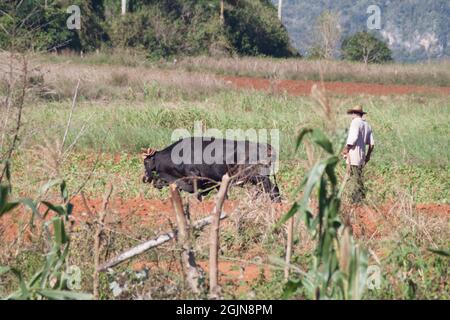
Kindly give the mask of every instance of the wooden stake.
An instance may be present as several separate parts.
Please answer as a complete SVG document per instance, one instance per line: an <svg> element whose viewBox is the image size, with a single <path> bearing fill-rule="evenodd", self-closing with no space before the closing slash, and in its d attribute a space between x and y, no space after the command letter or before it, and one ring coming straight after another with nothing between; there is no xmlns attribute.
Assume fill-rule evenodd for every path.
<svg viewBox="0 0 450 320"><path fill-rule="evenodd" d="M225 174L222 178L222 180L218 194L216 196L216 203L212 213L212 219L210 233L210 246L209 267L210 289L210 298L216 299L220 297L220 288L218 282L218 251L220 246L219 241L219 236L220 218L222 211L224 201L227 194L228 187L231 180L228 174Z"/></svg>
<svg viewBox="0 0 450 320"><path fill-rule="evenodd" d="M194 293L198 295L201 291L200 286L200 275L196 264L189 233L189 229L186 217L183 210L182 200L176 184L170 184L169 187L172 205L176 216L176 220L178 227L178 242L181 248L181 261L186 280L189 286Z"/></svg>
<svg viewBox="0 0 450 320"><path fill-rule="evenodd" d="M292 217L288 220L287 229L287 234L286 255L285 259L284 280L288 281L289 277L290 265L292 253L293 237L294 221L294 217Z"/></svg>

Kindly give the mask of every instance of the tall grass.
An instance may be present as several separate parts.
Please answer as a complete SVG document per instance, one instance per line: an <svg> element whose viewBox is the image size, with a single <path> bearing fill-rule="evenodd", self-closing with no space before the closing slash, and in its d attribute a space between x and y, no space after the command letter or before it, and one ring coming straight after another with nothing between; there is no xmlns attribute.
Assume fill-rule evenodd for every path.
<svg viewBox="0 0 450 320"><path fill-rule="evenodd" d="M315 80L334 81L357 82L388 84L403 84L433 86L450 86L450 61L446 60L427 62L415 64L402 64L398 63L366 65L362 63L343 61L317 60L309 60L292 58L288 59L281 59L254 57L215 58L206 56L200 57L182 57L168 61L152 61L147 59L144 53L137 51L123 50L104 51L87 55L83 57L72 53L68 53L60 55L39 55L36 60L43 65L62 64L76 64L82 66L94 66L115 67L122 66L144 69L182 70L193 72L204 72L222 75L259 77L274 79L307 80Z"/></svg>
<svg viewBox="0 0 450 320"><path fill-rule="evenodd" d="M146 67L139 66L129 67L114 65L95 65L75 63L69 61L58 63L52 63L40 62L38 58L34 58L31 65L37 72L28 79L35 88L33 92L35 97L52 101L57 101L71 98L78 81L80 78L79 97L89 100L96 100L131 99L153 97L164 99L176 98L191 99L210 93L226 89L227 87L223 80L211 74L189 72L181 70L162 70L156 66ZM5 94L5 88L3 84L8 75L8 67L0 60L0 95ZM5 55L0 53L1 60Z"/></svg>
<svg viewBox="0 0 450 320"><path fill-rule="evenodd" d="M341 61L286 59L254 58L224 58L219 60L208 57L194 57L182 59L177 66L192 71L206 71L226 75L259 77L275 79L308 80L338 81L351 82L361 82L387 84L407 84L433 86L450 86L450 72L449 63L444 61L419 64L401 64L367 65L360 63Z"/></svg>
<svg viewBox="0 0 450 320"><path fill-rule="evenodd" d="M150 67L155 64L155 60L148 60L148 55L144 50L114 48L110 49L105 49L93 53L81 54L74 51L62 51L57 54L43 54L36 57L39 62L43 64L66 63L70 63L90 65L111 65L133 67Z"/></svg>

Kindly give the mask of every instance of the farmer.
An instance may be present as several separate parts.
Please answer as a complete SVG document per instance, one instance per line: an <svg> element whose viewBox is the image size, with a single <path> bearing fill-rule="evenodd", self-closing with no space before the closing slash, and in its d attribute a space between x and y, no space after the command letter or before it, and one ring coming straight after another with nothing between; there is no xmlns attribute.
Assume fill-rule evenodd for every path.
<svg viewBox="0 0 450 320"><path fill-rule="evenodd" d="M348 110L347 113L352 116L352 120L349 131L346 145L343 151L343 155L347 163L347 168L352 182L350 195L352 203L357 204L361 202L365 197L365 193L363 173L363 168L369 161L374 148L374 139L371 127L363 118L364 113L362 106L358 105L353 108ZM368 151L366 155L366 145L369 145Z"/></svg>

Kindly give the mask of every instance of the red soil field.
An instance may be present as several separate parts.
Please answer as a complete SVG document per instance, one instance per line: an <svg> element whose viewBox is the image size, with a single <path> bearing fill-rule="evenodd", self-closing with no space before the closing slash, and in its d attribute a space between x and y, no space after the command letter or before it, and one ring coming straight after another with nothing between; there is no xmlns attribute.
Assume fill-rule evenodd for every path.
<svg viewBox="0 0 450 320"><path fill-rule="evenodd" d="M109 213L105 222L115 230L125 233L131 232L143 227L151 229L159 234L171 230L170 221L174 223L175 219L170 201L164 200L136 198L127 199L116 198L109 203ZM356 238L363 237L379 238L387 234L399 225L392 224L390 216L396 205L392 202L373 208L366 206L352 208L344 208L345 212L353 211L354 215L351 221L353 233ZM231 261L221 260L219 264L221 282L239 283L237 293L247 291L249 283L255 280L262 275L267 278L271 277L272 267L264 264L257 264L252 262L255 256L260 256L260 252L252 250L240 261ZM30 212L16 209L14 212L7 214L0 219L0 243L11 244L17 241L20 222L28 221ZM93 222L102 206L102 198L87 199L88 209L80 196L73 198L74 210L72 219L74 227L81 222ZM414 209L418 212L431 216L450 217L450 204L417 204ZM191 220L195 221L208 215L213 210L214 201L199 202L193 199L190 203ZM130 267L135 270L140 270L145 267L151 270L162 266L153 262L143 260L137 257ZM225 201L224 210L230 214L238 207L239 201ZM282 205L274 204L276 212L279 217L290 208L290 204L284 202ZM24 234L24 245L33 238L33 231L27 229ZM180 267L177 263L172 263L164 268L173 271ZM207 272L208 263L204 261L197 262ZM226 228L230 220L226 219L222 221L222 228Z"/></svg>
<svg viewBox="0 0 450 320"><path fill-rule="evenodd" d="M156 231L160 232L171 231L169 219L174 222L175 220L170 200L162 200L137 198L127 199L117 198L111 201L108 208L111 214L107 215L106 223L116 222L119 217L121 230L131 230L137 226L152 228ZM353 223L357 230L363 228L370 234L374 232L378 227L382 225L393 209L395 211L394 202L388 202L375 208L367 206L362 206L353 208L344 208L344 211L354 211L357 217ZM29 215L28 211L24 212L16 209L13 213L5 214L0 221L0 239L6 241L13 241L17 235L18 225L18 221L27 221ZM81 197L77 196L71 201L74 206L73 219L75 224L81 221L93 221L102 205L102 199L98 198L88 199L88 209L84 204ZM450 204L418 204L413 208L418 212L431 216L450 217ZM214 201L207 201L199 202L196 200L190 200L191 221L195 221L209 215L214 206ZM224 206L224 211L230 214L239 206L239 200L226 200ZM277 216L281 217L283 213L287 212L290 206L287 202L282 204L274 204ZM360 234L354 230L356 237L362 234ZM224 219L223 224L228 222ZM112 221L107 221L109 217Z"/></svg>
<svg viewBox="0 0 450 320"><path fill-rule="evenodd" d="M169 219L175 222L172 206L169 200L162 200L137 198L124 200L119 198L110 205L112 211L120 216L122 222L122 228L128 229L133 227L133 222L163 231L170 230L169 223ZM375 208L366 205L353 208L344 208L345 212L354 211L356 214L356 218L352 223L353 230L356 237L364 235L370 236L382 229L384 224L388 221L392 210L399 210L395 206L395 202L388 202ZM418 212L430 216L450 217L450 205L446 204L418 204L413 208ZM206 201L200 202L191 199L190 204L191 220L194 221L207 216L212 212L214 205L214 201ZM90 220L90 218L85 207L80 198L75 198L73 202L75 206L74 213L75 217ZM227 200L224 205L224 211L230 214L239 206L239 200ZM277 214L280 217L289 210L290 204L285 203L281 204L273 204ZM101 199L88 200L91 212L101 209L102 202ZM228 220L221 222L226 225Z"/></svg>
<svg viewBox="0 0 450 320"><path fill-rule="evenodd" d="M417 94L437 94L450 95L450 87L433 87L409 85L391 85L367 83L337 82L324 82L325 89L330 92L335 94L350 95L364 94L371 95L384 95ZM307 95L311 93L311 89L314 84L320 85L320 82L316 81L288 80L271 80L262 78L240 77L223 77L228 84L238 88L260 90L278 92L285 92L292 95Z"/></svg>

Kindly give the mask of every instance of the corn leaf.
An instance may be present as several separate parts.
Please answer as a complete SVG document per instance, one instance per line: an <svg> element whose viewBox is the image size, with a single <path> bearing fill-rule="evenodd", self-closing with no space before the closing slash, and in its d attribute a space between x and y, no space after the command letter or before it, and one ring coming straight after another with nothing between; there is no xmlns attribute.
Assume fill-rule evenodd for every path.
<svg viewBox="0 0 450 320"><path fill-rule="evenodd" d="M446 257L450 257L450 251L449 251L442 249L434 249L430 248L428 249L429 251L442 256Z"/></svg>
<svg viewBox="0 0 450 320"><path fill-rule="evenodd" d="M312 132L314 130L307 128L303 128L305 129L302 129L297 138L296 143L295 150L298 151L299 146L300 146L303 140L306 135L307 134Z"/></svg>
<svg viewBox="0 0 450 320"><path fill-rule="evenodd" d="M298 203L296 202L294 202L290 209L280 220L275 226L275 230L276 229L278 228L297 213L300 207Z"/></svg>
<svg viewBox="0 0 450 320"><path fill-rule="evenodd" d="M92 299L92 295L90 294L73 292L69 291L61 290L45 289L41 289L37 291L40 295L48 299L53 300L90 300Z"/></svg>
<svg viewBox="0 0 450 320"><path fill-rule="evenodd" d="M334 154L332 143L320 129L314 129L312 132L311 139L313 142L321 147L327 152L332 155Z"/></svg>
<svg viewBox="0 0 450 320"><path fill-rule="evenodd" d="M51 203L47 201L42 201L42 203L48 207L51 210L55 212L60 216L64 216L66 215L66 211L63 206L58 205L54 205Z"/></svg>

